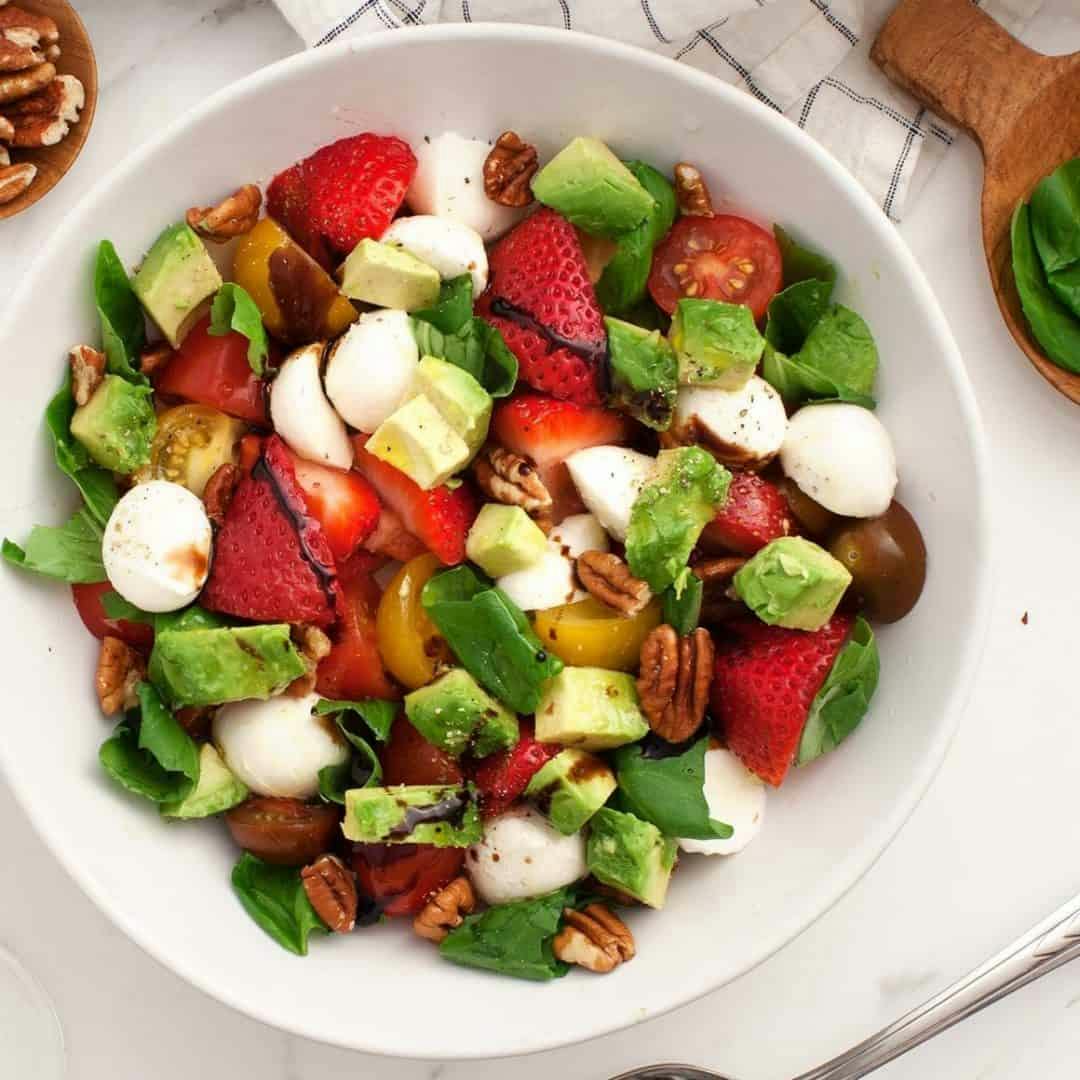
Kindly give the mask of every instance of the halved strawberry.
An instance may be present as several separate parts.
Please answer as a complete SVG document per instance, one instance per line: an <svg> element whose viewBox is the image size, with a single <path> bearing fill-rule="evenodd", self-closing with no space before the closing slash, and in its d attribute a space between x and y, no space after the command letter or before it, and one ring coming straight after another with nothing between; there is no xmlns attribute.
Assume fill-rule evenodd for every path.
<svg viewBox="0 0 1080 1080"><path fill-rule="evenodd" d="M404 473L371 454L365 448L368 435L356 435L353 440L356 450L354 466L374 487L383 503L399 516L405 528L416 537L446 565L462 562L465 557L465 539L478 511L476 499L469 485L464 483L452 489L444 484L426 492Z"/></svg>
<svg viewBox="0 0 1080 1080"><path fill-rule="evenodd" d="M524 392L498 403L495 407L490 427L490 439L508 450L530 458L553 499L552 519L557 523L570 514L581 512L584 508L565 465L566 458L575 451L598 445L616 445L628 442L634 431L634 422L624 415L598 407L589 407L531 392Z"/></svg>
<svg viewBox="0 0 1080 1080"><path fill-rule="evenodd" d="M212 568L199 602L208 609L260 622L304 622L326 627L337 619L342 597L333 555L321 525L309 512L294 471L291 454L277 435L266 440L261 456L250 473L241 478L215 541Z"/></svg>
<svg viewBox="0 0 1080 1080"><path fill-rule="evenodd" d="M476 764L473 771L473 779L479 791L484 814L490 816L501 813L522 795L532 777L544 764L558 753L561 747L536 741L532 724L528 721L521 721L519 739L515 746L505 751L490 755Z"/></svg>
<svg viewBox="0 0 1080 1080"><path fill-rule="evenodd" d="M302 489L310 513L320 522L336 561L340 564L350 557L359 545L375 531L380 515L380 503L372 486L357 472L339 470L308 461L293 455L292 458L297 481Z"/></svg>
<svg viewBox="0 0 1080 1080"><path fill-rule="evenodd" d="M751 556L774 539L791 534L793 530L793 521L787 501L778 487L754 473L736 472L733 476L726 503L704 530L700 539L701 546L709 552L732 552Z"/></svg>
<svg viewBox="0 0 1080 1080"><path fill-rule="evenodd" d="M828 675L854 624L851 616L839 614L815 633L769 626L752 618L726 624L723 633L713 636L716 650L715 674L711 690L711 712L718 731L729 747L752 772L776 787L782 783L796 755L810 706Z"/></svg>
<svg viewBox="0 0 1080 1080"><path fill-rule="evenodd" d="M598 405L604 400L606 381L606 336L602 315L574 226L554 211L545 207L522 222L494 246L489 256L490 286L478 300L477 313L499 329L520 363L520 379L537 389L585 405Z"/></svg>
<svg viewBox="0 0 1080 1080"><path fill-rule="evenodd" d="M275 176L267 188L266 206L268 215L276 220L295 241L317 262L329 271L334 266L334 258L325 240L314 226L310 215L309 194L304 175L304 166L302 162L293 165Z"/></svg>

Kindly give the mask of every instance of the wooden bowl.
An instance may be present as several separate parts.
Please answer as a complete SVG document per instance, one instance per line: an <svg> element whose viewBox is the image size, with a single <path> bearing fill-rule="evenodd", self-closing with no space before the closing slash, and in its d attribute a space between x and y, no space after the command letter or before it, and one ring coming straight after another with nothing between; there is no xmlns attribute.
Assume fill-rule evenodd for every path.
<svg viewBox="0 0 1080 1080"><path fill-rule="evenodd" d="M85 103L78 122L72 125L69 134L57 145L50 147L12 151L12 162L31 162L38 167L37 177L25 193L9 203L0 205L0 220L10 218L38 202L60 181L75 161L87 139L94 117L98 93L98 80L95 56L84 24L71 5L64 0L13 0L17 5L27 12L50 16L58 24L61 55L56 64L58 73L75 75L82 82L85 92Z"/></svg>

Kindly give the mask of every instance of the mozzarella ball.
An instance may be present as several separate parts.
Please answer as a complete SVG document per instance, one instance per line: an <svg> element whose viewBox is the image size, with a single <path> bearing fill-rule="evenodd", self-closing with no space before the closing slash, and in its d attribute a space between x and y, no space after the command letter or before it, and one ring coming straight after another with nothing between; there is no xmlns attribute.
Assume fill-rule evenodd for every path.
<svg viewBox="0 0 1080 1080"><path fill-rule="evenodd" d="M549 540L557 544L562 552L572 558L576 558L586 551L609 552L610 544L606 531L594 515L587 513L568 516L549 533Z"/></svg>
<svg viewBox="0 0 1080 1080"><path fill-rule="evenodd" d="M496 578L496 585L523 611L543 610L573 602L581 597L575 577L573 560L563 553L562 546L549 540L547 547L538 560L526 568Z"/></svg>
<svg viewBox="0 0 1080 1080"><path fill-rule="evenodd" d="M689 443L698 442L707 447L725 464L746 468L762 468L781 450L787 427L787 416L781 397L768 382L753 375L741 389L732 391L709 387L684 387L679 390L672 429L678 440Z"/></svg>
<svg viewBox="0 0 1080 1080"><path fill-rule="evenodd" d="M109 518L103 535L102 554L106 575L114 590L126 600L145 611L158 613L178 610L190 604L197 596L206 580L209 568L212 542L211 526L202 501L182 485L163 480L154 480L134 486L118 501Z"/></svg>
<svg viewBox="0 0 1080 1080"><path fill-rule="evenodd" d="M783 471L804 493L835 514L852 517L876 517L888 509L897 485L896 459L890 436L875 414L859 406L843 403L828 403L803 407L791 417L780 456Z"/></svg>
<svg viewBox="0 0 1080 1080"><path fill-rule="evenodd" d="M507 231L525 214L523 209L504 207L487 197L484 186L483 167L492 145L485 141L465 138L451 131L414 145L417 169L405 200L416 215L432 215L462 223L479 233L484 241L492 241Z"/></svg>
<svg viewBox="0 0 1080 1080"><path fill-rule="evenodd" d="M485 824L483 839L469 849L465 864L475 889L482 900L493 905L540 896L584 878L587 874L585 838L581 832L566 837L553 828L542 814L532 808L520 807L493 818Z"/></svg>
<svg viewBox="0 0 1080 1080"><path fill-rule="evenodd" d="M399 310L381 310L364 313L329 349L325 377L326 392L336 411L348 424L362 432L371 433L404 402L411 389L419 363L419 353L407 313Z"/></svg>
<svg viewBox="0 0 1080 1080"><path fill-rule="evenodd" d="M633 504L655 467L655 459L633 450L615 446L597 446L578 451L566 458L566 464L579 494L586 506L614 539L625 540Z"/></svg>
<svg viewBox="0 0 1080 1080"><path fill-rule="evenodd" d="M475 230L459 221L428 215L418 215L396 219L381 237L381 242L401 248L435 269L444 281L467 273L471 275L474 296L479 296L486 286L488 275L488 262L483 240Z"/></svg>
<svg viewBox="0 0 1080 1080"><path fill-rule="evenodd" d="M710 855L729 855L741 851L759 832L763 821L767 788L763 781L744 766L737 756L725 748L716 745L706 751L705 758L704 792L710 817L733 827L733 835L726 839L679 839L679 846L683 851Z"/></svg>
<svg viewBox="0 0 1080 1080"><path fill-rule="evenodd" d="M353 461L353 447L348 437L344 423L328 402L324 393L320 373L320 365L323 348L322 343L314 343L295 351L286 358L272 384L270 392L270 413L275 430L297 455L307 460L342 469L349 469Z"/></svg>
<svg viewBox="0 0 1080 1080"><path fill-rule="evenodd" d="M322 768L348 761L350 750L331 717L314 715L313 710L319 699L316 693L302 697L278 696L265 701L249 700L227 704L218 710L213 725L213 739L230 770L257 795L310 799L318 790L318 773Z"/></svg>

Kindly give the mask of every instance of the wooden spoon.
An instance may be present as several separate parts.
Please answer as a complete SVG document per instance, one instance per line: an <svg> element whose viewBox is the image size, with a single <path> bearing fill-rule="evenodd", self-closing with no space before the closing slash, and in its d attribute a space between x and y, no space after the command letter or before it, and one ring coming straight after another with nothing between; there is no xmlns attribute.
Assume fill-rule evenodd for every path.
<svg viewBox="0 0 1080 1080"><path fill-rule="evenodd" d="M1019 201L1027 199L1038 182L1066 161L1080 154L1080 53L1050 58L1025 47L969 0L900 0L872 48L871 58L899 85L928 107L971 133L979 144L985 165L982 205L983 241L992 283L1002 315L1015 340L1041 374L1060 392L1080 404L1080 377L1053 364L1034 340L1023 315L1011 267L1010 221Z"/></svg>

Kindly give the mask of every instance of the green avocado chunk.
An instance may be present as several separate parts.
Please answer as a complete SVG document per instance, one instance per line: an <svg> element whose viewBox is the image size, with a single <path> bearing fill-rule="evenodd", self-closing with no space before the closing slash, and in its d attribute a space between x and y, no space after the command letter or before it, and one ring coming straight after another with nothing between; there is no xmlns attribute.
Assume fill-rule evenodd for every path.
<svg viewBox="0 0 1080 1080"><path fill-rule="evenodd" d="M535 713L535 733L538 741L597 751L609 749L641 739L650 729L641 710L634 677L626 673L591 667L568 667L547 682Z"/></svg>
<svg viewBox="0 0 1080 1080"><path fill-rule="evenodd" d="M432 786L402 786L349 789L345 794L345 815L342 830L347 839L361 843L404 843L431 844L437 847L466 847L480 840L483 832L477 803L471 787L456 785Z"/></svg>
<svg viewBox="0 0 1080 1080"><path fill-rule="evenodd" d="M453 430L461 436L472 455L477 452L486 439L493 406L492 396L468 371L448 361L431 356L423 356L414 377L413 395L423 395L431 402Z"/></svg>
<svg viewBox="0 0 1080 1080"><path fill-rule="evenodd" d="M758 330L752 313L748 307L707 299L682 298L677 304L669 332L669 338L677 356L679 385L708 385L730 390L740 389L753 374L765 348L765 340Z"/></svg>
<svg viewBox="0 0 1080 1080"><path fill-rule="evenodd" d="M381 307L411 311L430 307L439 301L441 282L438 271L409 252L397 247L367 238L360 241L343 263L341 292L344 296Z"/></svg>
<svg viewBox="0 0 1080 1080"><path fill-rule="evenodd" d="M214 705L251 698L268 699L307 671L305 662L290 640L289 624L270 624L231 628L167 630L156 635L149 668L162 694L174 707Z"/></svg>
<svg viewBox="0 0 1080 1080"><path fill-rule="evenodd" d="M127 475L148 462L157 424L150 387L131 383L118 375L106 375L87 403L75 409L70 424L71 434L86 450L96 463L114 472Z"/></svg>
<svg viewBox="0 0 1080 1080"><path fill-rule="evenodd" d="M519 727L516 715L484 691L470 674L462 668L455 668L441 676L433 682L406 695L404 703L407 718L425 739L456 757L468 751L475 757L484 757L498 750L512 747L518 741Z"/></svg>
<svg viewBox="0 0 1080 1080"><path fill-rule="evenodd" d="M625 412L647 426L662 432L670 426L678 392L678 366L672 346L657 330L649 331L632 323L609 317L604 319L608 337L611 391L608 405Z"/></svg>
<svg viewBox="0 0 1080 1080"><path fill-rule="evenodd" d="M133 278L132 286L138 299L173 347L178 345L201 303L213 295L222 286L222 278L202 241L187 224L179 223L169 227L158 237Z"/></svg>
<svg viewBox="0 0 1080 1080"><path fill-rule="evenodd" d="M206 742L199 749L199 780L194 789L182 800L161 804L160 811L163 816L180 819L194 819L208 817L228 810L242 802L248 797L249 790L228 768L213 744Z"/></svg>
<svg viewBox="0 0 1080 1080"><path fill-rule="evenodd" d="M430 490L442 484L467 464L472 455L469 446L447 421L427 396L420 394L407 401L382 422L371 436L366 447L369 452L403 472L423 490Z"/></svg>
<svg viewBox="0 0 1080 1080"><path fill-rule="evenodd" d="M533 777L526 790L526 796L534 800L556 830L565 835L574 835L604 805L617 786L614 773L601 758L580 749L567 747L545 764Z"/></svg>
<svg viewBox="0 0 1080 1080"><path fill-rule="evenodd" d="M800 537L781 537L766 545L738 571L734 578L734 587L738 596L763 622L787 628L816 631L828 622L852 580L850 572L828 552L812 542Z"/></svg>
<svg viewBox="0 0 1080 1080"><path fill-rule="evenodd" d="M643 222L655 205L655 200L635 176L602 141L590 136L579 136L574 139L535 175L531 185L533 194L539 202L554 209L587 233L611 237L629 231Z"/></svg>
<svg viewBox="0 0 1080 1080"><path fill-rule="evenodd" d="M632 815L603 807L591 819L586 858L589 870L602 883L624 891L648 906L659 909L664 906L669 880L675 863L677 848L675 840L663 836L655 826Z"/></svg>
<svg viewBox="0 0 1080 1080"><path fill-rule="evenodd" d="M466 556L494 579L535 565L547 548L547 541L543 532L521 507L492 503L485 503L466 537Z"/></svg>

